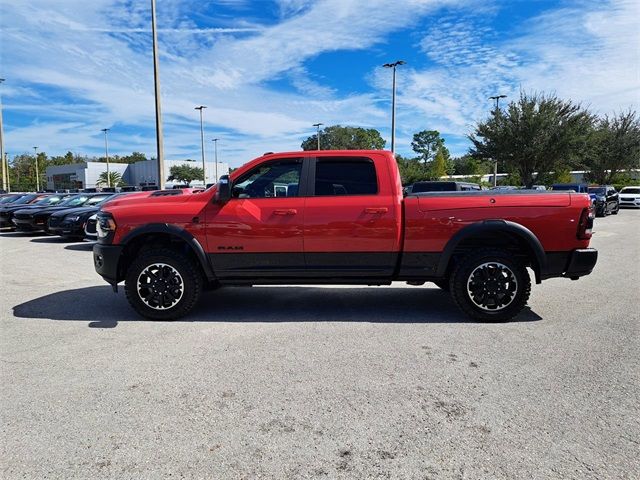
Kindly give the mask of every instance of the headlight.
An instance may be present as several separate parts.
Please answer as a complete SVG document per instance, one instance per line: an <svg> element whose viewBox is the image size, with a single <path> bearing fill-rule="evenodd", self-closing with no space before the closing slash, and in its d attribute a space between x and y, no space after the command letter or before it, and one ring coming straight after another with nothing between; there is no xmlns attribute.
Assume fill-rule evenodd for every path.
<svg viewBox="0 0 640 480"><path fill-rule="evenodd" d="M110 213L100 212L97 216L97 222L96 226L97 234L98 238L104 238L115 232L116 228L116 223Z"/></svg>
<svg viewBox="0 0 640 480"><path fill-rule="evenodd" d="M77 222L80 218L80 216L78 215L73 215L71 216L66 216L65 219L66 221L73 222Z"/></svg>

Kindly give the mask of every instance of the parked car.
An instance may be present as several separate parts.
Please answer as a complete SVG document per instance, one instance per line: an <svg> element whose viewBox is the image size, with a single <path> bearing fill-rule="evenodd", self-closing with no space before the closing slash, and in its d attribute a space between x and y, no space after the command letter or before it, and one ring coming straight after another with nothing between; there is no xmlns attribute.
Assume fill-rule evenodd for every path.
<svg viewBox="0 0 640 480"><path fill-rule="evenodd" d="M597 216L606 216L609 214L617 214L619 210L619 197L618 193L612 185L605 185L603 186L590 186L588 190L590 194L592 193L596 195L595 208Z"/></svg>
<svg viewBox="0 0 640 480"><path fill-rule="evenodd" d="M566 184L554 184L550 187L552 191L570 191L578 193L587 193L589 196L595 209L596 193L590 193L588 184L584 183L568 183Z"/></svg>
<svg viewBox="0 0 640 480"><path fill-rule="evenodd" d="M0 205L0 228L9 228L13 229L14 226L11 220L13 216L14 211L28 207L38 202L47 197L47 194L36 194L30 193L28 194L19 194L11 196L8 200Z"/></svg>
<svg viewBox="0 0 640 480"><path fill-rule="evenodd" d="M631 207L640 208L640 186L628 186L620 189L619 195L620 207Z"/></svg>
<svg viewBox="0 0 640 480"><path fill-rule="evenodd" d="M29 208L17 210L14 212L12 221L17 231L29 232L48 231L48 219L50 215L58 211L81 206L91 198L98 196L103 197L110 194L75 194L63 200L55 206L44 206L39 208L29 209Z"/></svg>
<svg viewBox="0 0 640 480"><path fill-rule="evenodd" d="M456 191L481 191L480 185L474 183L451 181L422 181L413 183L410 194L429 192Z"/></svg>
<svg viewBox="0 0 640 480"><path fill-rule="evenodd" d="M12 203L0 208L0 227L4 228L8 227L13 229L14 225L12 221L14 212L19 210L41 208L43 207L54 206L61 202L61 201L69 195L54 194L46 195L39 197L31 203L25 204L16 204Z"/></svg>
<svg viewBox="0 0 640 480"><path fill-rule="evenodd" d="M537 283L552 277L578 278L590 274L597 260L597 250L588 248L592 233L593 213L588 195L575 193L462 191L415 193L403 198L397 163L392 153L378 150L326 151L267 154L220 178L218 185L200 194L146 197L103 207L97 215L98 242L93 246L94 269L117 290L118 283L124 280L126 296L133 309L146 318L168 320L184 316L195 306L203 289L226 285L239 285L321 283L369 285L389 285L392 281L437 282L450 289L454 301L465 314L482 321L501 321L511 319L525 307L530 291L530 267ZM274 196L274 184L298 184L298 189L288 188L288 196Z"/></svg>
<svg viewBox="0 0 640 480"><path fill-rule="evenodd" d="M85 228L88 218L93 215L99 210L101 206L111 200L127 194L123 194L103 193L104 194L95 195L90 198L80 207L66 209L50 214L48 221L48 232L52 234L75 239L82 239L85 234Z"/></svg>

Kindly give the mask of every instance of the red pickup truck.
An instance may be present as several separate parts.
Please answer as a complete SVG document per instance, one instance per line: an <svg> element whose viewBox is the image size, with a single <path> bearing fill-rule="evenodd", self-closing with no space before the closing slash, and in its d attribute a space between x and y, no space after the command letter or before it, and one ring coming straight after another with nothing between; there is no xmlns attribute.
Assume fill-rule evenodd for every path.
<svg viewBox="0 0 640 480"><path fill-rule="evenodd" d="M528 300L531 282L527 268L532 270L537 283L552 277L578 278L591 273L597 259L597 251L589 248L594 213L587 194L524 191L436 192L403 196L397 164L390 151L311 151L267 154L244 165L201 194L141 198L113 206L107 204L98 215L98 241L93 252L96 271L117 290L117 284L124 280L127 299L139 314L152 319L176 319L190 312L203 290L228 285L283 284L338 284L387 285L396 280L418 285L431 282L450 292L459 308L474 319L485 321L505 321L519 314Z"/></svg>

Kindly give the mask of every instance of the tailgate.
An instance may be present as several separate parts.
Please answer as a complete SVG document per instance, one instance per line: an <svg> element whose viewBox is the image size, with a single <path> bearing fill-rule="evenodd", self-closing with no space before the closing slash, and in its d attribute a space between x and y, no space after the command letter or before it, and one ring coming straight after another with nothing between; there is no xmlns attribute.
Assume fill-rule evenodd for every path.
<svg viewBox="0 0 640 480"><path fill-rule="evenodd" d="M459 209L501 207L566 207L571 205L571 197L569 193L528 192L524 193L460 192L453 192L448 194L426 194L418 196L418 205L420 211L454 210Z"/></svg>

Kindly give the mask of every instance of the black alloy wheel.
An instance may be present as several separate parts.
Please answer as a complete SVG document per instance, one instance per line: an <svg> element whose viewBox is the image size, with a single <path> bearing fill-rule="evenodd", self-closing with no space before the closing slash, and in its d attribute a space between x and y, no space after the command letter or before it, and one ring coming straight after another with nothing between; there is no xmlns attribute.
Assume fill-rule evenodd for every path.
<svg viewBox="0 0 640 480"><path fill-rule="evenodd" d="M525 306L529 297L531 285L529 275L525 266L520 263L511 253L500 249L481 249L466 256L456 266L450 280L450 287L453 299L461 310L474 319L486 322L496 322L509 320L516 316Z"/></svg>
<svg viewBox="0 0 640 480"><path fill-rule="evenodd" d="M125 291L127 299L131 305L140 315L153 320L173 320L188 314L198 300L203 289L203 277L196 265L187 257L181 253L170 249L162 248L144 251L132 263L127 272L125 282Z"/></svg>

